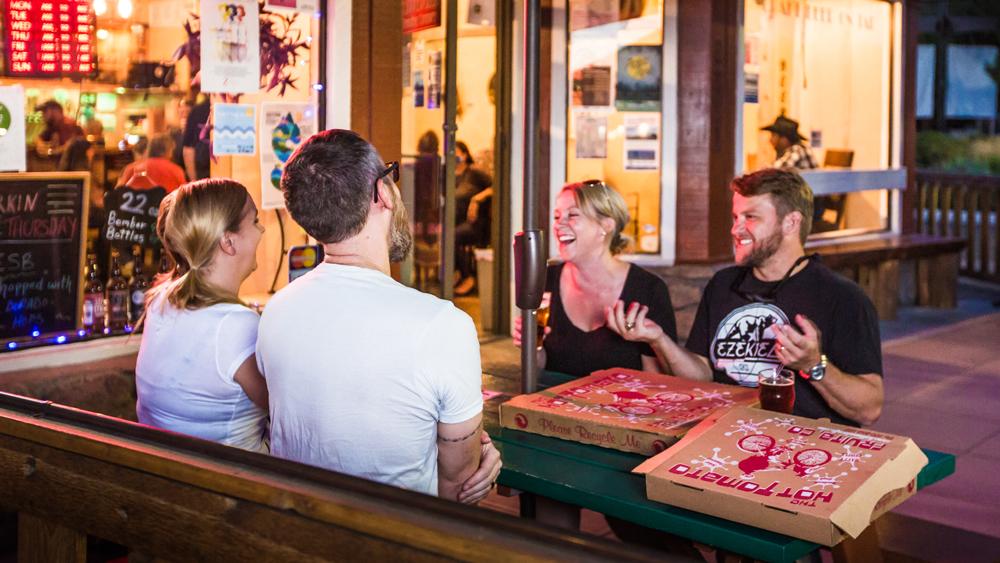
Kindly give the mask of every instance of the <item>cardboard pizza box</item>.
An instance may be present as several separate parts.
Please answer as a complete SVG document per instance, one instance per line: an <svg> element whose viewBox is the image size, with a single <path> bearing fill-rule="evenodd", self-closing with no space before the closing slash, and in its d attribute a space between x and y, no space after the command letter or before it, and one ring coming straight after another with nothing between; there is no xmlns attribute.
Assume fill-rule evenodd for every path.
<svg viewBox="0 0 1000 563"><path fill-rule="evenodd" d="M665 451L636 467L634 472L646 475L647 498L830 546L849 536L856 539L870 523L911 496L916 490L916 476L927 463L927 458L910 438L746 407L736 407L716 412L693 428L684 438Z"/></svg>
<svg viewBox="0 0 1000 563"><path fill-rule="evenodd" d="M757 389L693 381L671 376L625 369L611 369L596 372L588 376L536 393L518 396L500 405L500 422L504 427L651 456L664 450L698 422L720 407L757 404Z"/></svg>

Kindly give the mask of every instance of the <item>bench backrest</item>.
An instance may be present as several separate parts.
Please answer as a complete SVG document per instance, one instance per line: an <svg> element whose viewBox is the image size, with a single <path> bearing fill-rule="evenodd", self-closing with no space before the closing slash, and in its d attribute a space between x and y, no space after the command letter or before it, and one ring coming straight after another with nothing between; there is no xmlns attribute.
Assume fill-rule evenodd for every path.
<svg viewBox="0 0 1000 563"><path fill-rule="evenodd" d="M0 506L20 512L20 560L79 559L88 534L123 544L148 556L172 560L273 560L300 561L341 559L472 560L645 560L642 551L621 550L605 540L539 527L519 519L312 467L41 401L0 393Z"/></svg>

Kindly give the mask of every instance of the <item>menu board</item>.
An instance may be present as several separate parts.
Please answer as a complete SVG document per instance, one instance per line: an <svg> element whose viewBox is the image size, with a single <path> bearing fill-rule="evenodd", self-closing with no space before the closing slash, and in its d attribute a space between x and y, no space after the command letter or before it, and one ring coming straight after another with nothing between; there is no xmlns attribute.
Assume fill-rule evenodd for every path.
<svg viewBox="0 0 1000 563"><path fill-rule="evenodd" d="M160 248L160 242L156 235L156 225L160 204L167 191L161 187L139 190L125 187L121 187L108 192L104 199L107 219L102 231L102 236L113 248L117 248L125 257L131 254L133 245Z"/></svg>
<svg viewBox="0 0 1000 563"><path fill-rule="evenodd" d="M7 75L23 77L82 77L92 75L96 69L96 60L94 50L94 29L92 18L91 0L0 0L2 6L4 54Z"/></svg>
<svg viewBox="0 0 1000 563"><path fill-rule="evenodd" d="M78 325L80 307L83 260L89 191L89 172L66 172L62 173L38 173L0 174L0 340L29 336L34 331L45 334L74 330Z"/></svg>

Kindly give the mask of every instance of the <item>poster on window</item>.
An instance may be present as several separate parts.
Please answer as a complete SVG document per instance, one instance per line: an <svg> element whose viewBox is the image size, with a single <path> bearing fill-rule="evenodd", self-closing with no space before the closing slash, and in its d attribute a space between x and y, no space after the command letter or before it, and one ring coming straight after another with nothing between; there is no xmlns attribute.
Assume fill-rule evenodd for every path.
<svg viewBox="0 0 1000 563"><path fill-rule="evenodd" d="M589 66L573 71L573 81L572 102L574 106L609 106L611 102L611 66Z"/></svg>
<svg viewBox="0 0 1000 563"><path fill-rule="evenodd" d="M623 159L625 170L657 170L659 166L659 151L660 147L659 132L660 113L630 113L624 115L624 122L625 136L623 144Z"/></svg>
<svg viewBox="0 0 1000 563"><path fill-rule="evenodd" d="M12 171L21 172L26 171L26 152L24 92L20 85L0 87L0 172Z"/></svg>
<svg viewBox="0 0 1000 563"><path fill-rule="evenodd" d="M202 91L208 93L225 93L232 94L257 92L260 87L259 9L256 0L201 0L201 69L200 74Z"/></svg>
<svg viewBox="0 0 1000 563"><path fill-rule="evenodd" d="M317 11L318 7L318 0L266 0L266 6L269 8L275 8L281 10L289 10L304 13L313 13Z"/></svg>
<svg viewBox="0 0 1000 563"><path fill-rule="evenodd" d="M607 117L586 112L574 112L574 133L576 144L575 154L577 159L594 158L602 159L607 157Z"/></svg>
<svg viewBox="0 0 1000 563"><path fill-rule="evenodd" d="M434 51L430 53L430 67L427 72L426 95L426 105L427 109L435 109L441 107L442 68L442 55L441 51Z"/></svg>
<svg viewBox="0 0 1000 563"><path fill-rule="evenodd" d="M593 27L613 22L618 21L620 16L620 5L619 0L591 0L584 2L580 1L570 2L570 30L575 31L581 29Z"/></svg>
<svg viewBox="0 0 1000 563"><path fill-rule="evenodd" d="M251 104L213 104L212 153L217 156L230 155L253 155L256 151L256 106Z"/></svg>
<svg viewBox="0 0 1000 563"><path fill-rule="evenodd" d="M318 120L316 105L304 102L266 102L262 104L259 134L261 178L261 208L266 209L284 208L284 198L279 186L284 167L289 158L302 142L317 132Z"/></svg>
<svg viewBox="0 0 1000 563"><path fill-rule="evenodd" d="M662 74L661 63L662 45L632 45L621 47L618 51L618 68L615 107L620 111L660 111L661 93L660 87Z"/></svg>

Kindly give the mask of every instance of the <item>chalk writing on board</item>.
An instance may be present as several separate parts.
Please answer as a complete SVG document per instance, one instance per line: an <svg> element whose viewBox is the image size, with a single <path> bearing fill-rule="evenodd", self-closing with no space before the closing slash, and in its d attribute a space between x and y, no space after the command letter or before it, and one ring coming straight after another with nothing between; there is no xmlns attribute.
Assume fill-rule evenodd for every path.
<svg viewBox="0 0 1000 563"><path fill-rule="evenodd" d="M0 175L0 339L23 337L37 330L42 334L75 329L78 315L78 287L81 268L81 248L86 175L75 177L64 176L54 177L43 174L21 174L17 175Z"/></svg>

